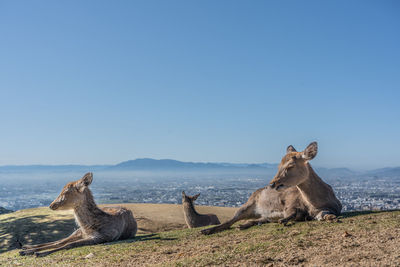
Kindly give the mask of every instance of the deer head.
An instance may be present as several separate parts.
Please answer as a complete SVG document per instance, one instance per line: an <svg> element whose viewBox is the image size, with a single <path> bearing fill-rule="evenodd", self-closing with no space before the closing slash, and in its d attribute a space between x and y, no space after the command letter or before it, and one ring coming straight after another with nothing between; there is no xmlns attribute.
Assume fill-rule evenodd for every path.
<svg viewBox="0 0 400 267"><path fill-rule="evenodd" d="M49 207L53 210L57 210L58 209L63 210L68 209L72 209L82 204L85 198L85 189L92 183L93 177L93 173L86 173L82 178L76 181L66 184L61 192L57 198L51 203Z"/></svg>
<svg viewBox="0 0 400 267"><path fill-rule="evenodd" d="M197 194L193 196L190 196L186 195L184 191L182 191L182 203L193 203L200 195L200 193Z"/></svg>
<svg viewBox="0 0 400 267"><path fill-rule="evenodd" d="M278 167L278 171L275 176L271 181L270 184L272 188L276 188L277 190L284 186L294 186L303 183L307 179L309 174L308 161L313 159L316 155L318 149L317 142L313 142L309 144L305 150L301 152L297 152L295 148L291 144L287 149L286 155L282 158L281 162Z"/></svg>

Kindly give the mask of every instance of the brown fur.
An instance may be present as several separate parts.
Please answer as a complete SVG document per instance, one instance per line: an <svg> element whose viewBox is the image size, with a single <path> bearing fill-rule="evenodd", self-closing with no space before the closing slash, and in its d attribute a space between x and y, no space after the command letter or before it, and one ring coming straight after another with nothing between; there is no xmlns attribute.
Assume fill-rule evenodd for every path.
<svg viewBox="0 0 400 267"><path fill-rule="evenodd" d="M185 219L186 222L188 227L191 228L200 227L210 225L216 225L220 224L220 222L218 218L215 214L201 214L197 213L194 206L194 202L198 197L201 194L198 194L194 196L190 196L186 195L184 191L182 193L182 202Z"/></svg>
<svg viewBox="0 0 400 267"><path fill-rule="evenodd" d="M317 152L317 143L311 143L304 152L297 152L292 145L287 148L287 153L283 158L278 168L277 173L269 186L259 189L252 194L249 199L235 214L233 218L222 224L214 227L202 230L202 234L210 234L228 229L237 221L247 219L253 219L239 227L244 230L254 225L277 221L284 224L291 220L299 221L309 219L316 219L320 220L336 218L340 213L342 207L340 202L335 196L331 187L322 181L311 167L308 161L315 157Z"/></svg>
<svg viewBox="0 0 400 267"><path fill-rule="evenodd" d="M133 238L137 231L137 224L131 211L121 207L107 207L100 209L95 202L88 186L91 184L93 177L92 173L87 173L84 177L77 181L68 183L63 189L59 196L50 204L50 208L54 210L69 209L73 209L76 221L79 228L68 237L54 242L31 246L24 246L20 254L25 255L35 254L37 256L44 256L63 249L67 249L87 245L91 245L123 239ZM43 252L38 252L42 250L47 250Z"/></svg>
<svg viewBox="0 0 400 267"><path fill-rule="evenodd" d="M292 146L288 146L287 153L283 158L278 168L278 172L277 173L271 182L271 186L279 190L279 187L294 186L300 191L302 201L306 207L308 213L312 218L320 220L328 219L332 219L341 214L342 205L336 197L330 185L326 184L315 172L309 163L316 155L318 150L318 146L316 142L312 142L303 152L297 152Z"/></svg>

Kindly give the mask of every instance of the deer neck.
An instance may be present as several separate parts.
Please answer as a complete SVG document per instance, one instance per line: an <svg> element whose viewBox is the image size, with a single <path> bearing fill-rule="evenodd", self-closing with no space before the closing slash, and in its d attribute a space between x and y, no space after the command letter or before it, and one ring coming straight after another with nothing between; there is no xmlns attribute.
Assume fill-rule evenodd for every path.
<svg viewBox="0 0 400 267"><path fill-rule="evenodd" d="M92 229L96 226L98 221L99 221L99 218L105 214L96 204L90 190L87 187L84 192L84 200L81 205L75 207L74 209L74 213L77 224L84 229L88 229L86 230Z"/></svg>
<svg viewBox="0 0 400 267"><path fill-rule="evenodd" d="M196 211L193 203L191 202L187 202L183 203L184 214L185 212L186 216L195 217L199 215Z"/></svg>
<svg viewBox="0 0 400 267"><path fill-rule="evenodd" d="M309 164L307 164L307 166L309 174L306 180L300 184L296 185L299 190L302 196L306 202L316 208L320 208L319 207L324 201L329 193L326 185L318 175L317 175Z"/></svg>

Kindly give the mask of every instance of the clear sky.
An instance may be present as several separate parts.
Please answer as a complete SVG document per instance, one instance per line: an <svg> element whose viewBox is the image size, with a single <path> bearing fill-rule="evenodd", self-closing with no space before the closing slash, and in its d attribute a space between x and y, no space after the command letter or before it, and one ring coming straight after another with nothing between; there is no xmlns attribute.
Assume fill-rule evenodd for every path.
<svg viewBox="0 0 400 267"><path fill-rule="evenodd" d="M278 162L290 143L301 150L314 139L319 142L319 155L313 163L320 166L365 169L400 165L400 1L145 1L0 1L0 165L15 164L111 164L140 157L169 158L186 161L217 162Z"/></svg>

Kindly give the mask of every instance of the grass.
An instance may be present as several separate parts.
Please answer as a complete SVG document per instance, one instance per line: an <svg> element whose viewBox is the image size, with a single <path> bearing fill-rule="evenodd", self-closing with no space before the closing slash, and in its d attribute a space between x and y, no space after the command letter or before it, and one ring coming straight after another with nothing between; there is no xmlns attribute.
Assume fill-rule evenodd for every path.
<svg viewBox="0 0 400 267"><path fill-rule="evenodd" d="M55 241L67 236L75 230L76 226L72 211L53 211L48 208L42 208L28 209L0 215L0 253L19 247L19 242L23 244L34 244ZM138 234L161 232L186 228L186 224L184 220L182 207L180 205L166 204L116 204L112 205L99 205L102 206L123 206L133 211L133 213L138 223L139 230ZM236 209L232 208L219 207L197 206L198 212L203 213L211 212L217 214L222 221L226 220L232 216Z"/></svg>
<svg viewBox="0 0 400 267"><path fill-rule="evenodd" d="M363 265L371 266L392 265L400 265L400 211L386 212L347 213L337 222L303 222L292 224L286 227L273 223L255 227L242 231L235 227L230 230L210 236L204 236L199 233L200 229L184 229L153 233L141 231L135 239L92 246L83 247L55 253L44 258L24 257L19 256L17 250L12 250L0 254L0 266L11 266L144 266L197 266L220 265L234 266L253 265L269 265L277 266L300 265L352 266ZM32 216L39 216L33 220L24 221L31 224L41 233L48 233L46 242L55 237L52 231L62 228L57 226L67 218L68 214L58 214L59 221L54 222L54 226L49 226L45 229L39 228L50 223L48 215L44 209L22 211L18 214L6 214L0 216L1 224L0 233L4 231L4 225L18 217L25 218ZM203 207L202 212L215 212L215 207ZM235 210L224 210L226 218ZM169 210L161 205L154 210ZM91 259L85 258L90 252L94 255ZM135 212L141 216L145 213ZM173 205L168 207L174 209Z"/></svg>

